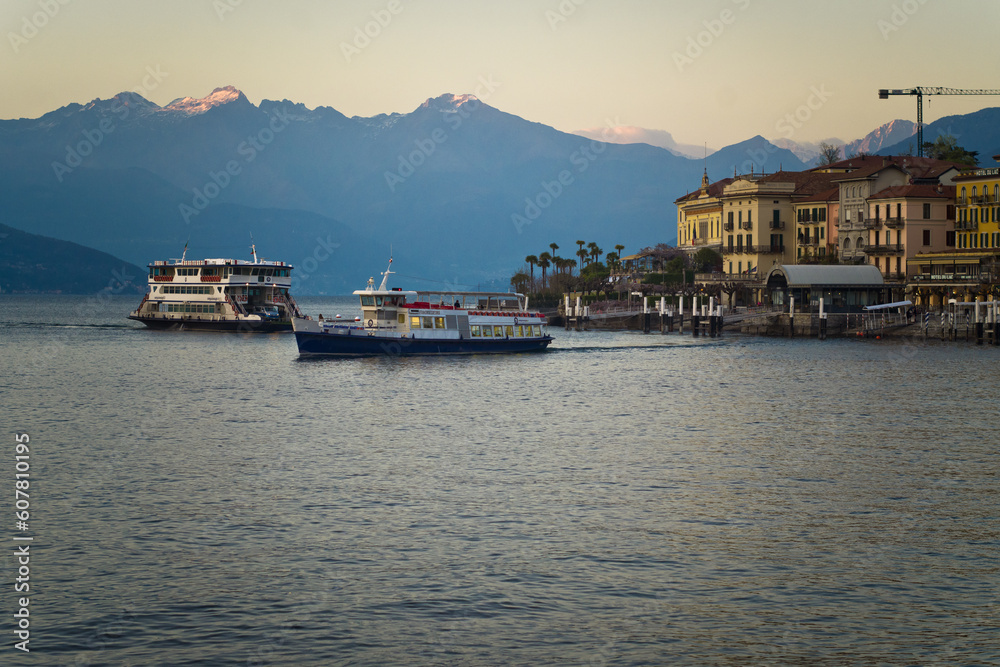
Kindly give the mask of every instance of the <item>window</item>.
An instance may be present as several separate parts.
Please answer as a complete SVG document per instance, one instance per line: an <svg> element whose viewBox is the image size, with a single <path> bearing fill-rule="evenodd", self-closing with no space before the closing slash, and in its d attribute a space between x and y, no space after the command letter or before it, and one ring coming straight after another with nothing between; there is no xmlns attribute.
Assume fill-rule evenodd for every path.
<svg viewBox="0 0 1000 667"><path fill-rule="evenodd" d="M494 328L494 337L501 337L504 335L503 332L503 326L501 325L494 325L493 330Z"/></svg>
<svg viewBox="0 0 1000 667"><path fill-rule="evenodd" d="M539 325L533 325L533 334L535 337L539 337L542 335L541 332L541 326Z"/></svg>
<svg viewBox="0 0 1000 667"><path fill-rule="evenodd" d="M434 317L422 317L423 328L428 329L434 329Z"/></svg>
<svg viewBox="0 0 1000 667"><path fill-rule="evenodd" d="M514 333L513 326L511 325L506 325L505 328L505 335L508 337L513 337Z"/></svg>
<svg viewBox="0 0 1000 667"><path fill-rule="evenodd" d="M923 235L923 245L927 246L931 245L931 230L925 228L922 233Z"/></svg>
<svg viewBox="0 0 1000 667"><path fill-rule="evenodd" d="M474 325L470 327L472 337L481 337L480 325Z"/></svg>
<svg viewBox="0 0 1000 667"><path fill-rule="evenodd" d="M397 316L397 320L398 324L405 324L406 321L406 317L404 313L398 313Z"/></svg>
<svg viewBox="0 0 1000 667"><path fill-rule="evenodd" d="M950 247L954 247L956 243L956 231L946 231L946 246Z"/></svg>
<svg viewBox="0 0 1000 667"><path fill-rule="evenodd" d="M962 205L966 203L966 188L962 187L959 200L959 204Z"/></svg>
<svg viewBox="0 0 1000 667"><path fill-rule="evenodd" d="M492 326L488 325L484 325L483 327L482 325L482 336L485 337L492 337L492 333L493 331Z"/></svg>
<svg viewBox="0 0 1000 667"><path fill-rule="evenodd" d="M923 219L931 219L931 203L923 203Z"/></svg>
<svg viewBox="0 0 1000 667"><path fill-rule="evenodd" d="M410 329L419 329L421 325L421 318L417 316L410 317Z"/></svg>
<svg viewBox="0 0 1000 667"><path fill-rule="evenodd" d="M524 326L519 324L516 328L516 336L519 337L524 337Z"/></svg>
<svg viewBox="0 0 1000 667"><path fill-rule="evenodd" d="M439 329L445 329L445 321L444 317L434 317L434 328Z"/></svg>

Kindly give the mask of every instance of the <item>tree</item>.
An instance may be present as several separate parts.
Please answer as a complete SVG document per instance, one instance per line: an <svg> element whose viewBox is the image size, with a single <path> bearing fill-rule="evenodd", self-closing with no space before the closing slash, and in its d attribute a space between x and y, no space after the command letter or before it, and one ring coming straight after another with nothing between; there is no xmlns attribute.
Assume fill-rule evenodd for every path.
<svg viewBox="0 0 1000 667"><path fill-rule="evenodd" d="M620 260L621 256L621 253L625 246L621 244L616 244L614 247L616 251L617 256Z"/></svg>
<svg viewBox="0 0 1000 667"><path fill-rule="evenodd" d="M721 269L723 263L723 259L721 255L711 248L706 247L701 249L693 256L694 270L707 273L714 272Z"/></svg>
<svg viewBox="0 0 1000 667"><path fill-rule="evenodd" d="M941 135L932 143L927 141L923 145L924 153L928 157L955 162L973 167L978 166L978 151L969 151L957 145L957 139L952 135Z"/></svg>
<svg viewBox="0 0 1000 667"><path fill-rule="evenodd" d="M528 263L530 267L530 276L532 288L534 285L533 270L535 265L538 264L538 257L534 255L530 255L525 258L526 263Z"/></svg>
<svg viewBox="0 0 1000 667"><path fill-rule="evenodd" d="M544 289L546 285L546 270L551 264L552 256L547 252L543 252L538 257L538 264L542 271L542 288Z"/></svg>
<svg viewBox="0 0 1000 667"><path fill-rule="evenodd" d="M531 280L530 276L522 271L519 271L513 275L511 279L511 284L516 292L523 293L528 291L527 283Z"/></svg>
<svg viewBox="0 0 1000 667"><path fill-rule="evenodd" d="M820 155L817 161L818 167L827 166L840 161L840 148L834 145L824 142L820 143Z"/></svg>
<svg viewBox="0 0 1000 667"><path fill-rule="evenodd" d="M556 252L559 248L559 246L554 242L549 244L549 246L552 251L552 256L554 257L556 256Z"/></svg>
<svg viewBox="0 0 1000 667"><path fill-rule="evenodd" d="M594 262L598 262L603 251L595 242L590 242L587 246L590 250L590 255Z"/></svg>
<svg viewBox="0 0 1000 667"><path fill-rule="evenodd" d="M587 250L585 250L581 247L576 253L581 259L581 264L580 262L581 270L585 268L589 254Z"/></svg>

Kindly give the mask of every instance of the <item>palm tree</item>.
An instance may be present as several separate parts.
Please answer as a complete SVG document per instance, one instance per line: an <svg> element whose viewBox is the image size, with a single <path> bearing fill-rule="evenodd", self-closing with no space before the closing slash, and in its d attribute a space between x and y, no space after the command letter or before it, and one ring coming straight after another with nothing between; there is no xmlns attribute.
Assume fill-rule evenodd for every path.
<svg viewBox="0 0 1000 667"><path fill-rule="evenodd" d="M581 247L582 248L575 253L581 258L580 268L581 266L581 273L586 264L586 260L589 255L589 253Z"/></svg>
<svg viewBox="0 0 1000 667"><path fill-rule="evenodd" d="M582 240L577 240L575 243L579 246L580 250L582 250L586 242Z"/></svg>
<svg viewBox="0 0 1000 667"><path fill-rule="evenodd" d="M538 257L534 255L530 255L525 258L526 263L528 263L530 267L530 277L532 288L534 287L534 283L533 272L534 267L538 262Z"/></svg>
<svg viewBox="0 0 1000 667"><path fill-rule="evenodd" d="M621 253L625 246L621 244L617 244L613 247L615 247L616 252L619 259L621 258Z"/></svg>
<svg viewBox="0 0 1000 667"><path fill-rule="evenodd" d="M618 255L613 252L608 252L606 256L606 260L609 271L618 264Z"/></svg>
<svg viewBox="0 0 1000 667"><path fill-rule="evenodd" d="M553 258L554 256L555 258L555 254L559 247L555 242L549 244L549 246L552 251Z"/></svg>
<svg viewBox="0 0 1000 667"><path fill-rule="evenodd" d="M521 271L519 271L513 275L511 279L511 284L516 292L527 292L526 286L530 278L529 275Z"/></svg>
<svg viewBox="0 0 1000 667"><path fill-rule="evenodd" d="M599 261L599 259L603 251L594 241L587 245L590 249L590 254L595 262Z"/></svg>
<svg viewBox="0 0 1000 667"><path fill-rule="evenodd" d="M542 252L538 257L538 265L542 270L542 288L544 288L546 284L546 270L551 264L551 260L552 258L549 252Z"/></svg>

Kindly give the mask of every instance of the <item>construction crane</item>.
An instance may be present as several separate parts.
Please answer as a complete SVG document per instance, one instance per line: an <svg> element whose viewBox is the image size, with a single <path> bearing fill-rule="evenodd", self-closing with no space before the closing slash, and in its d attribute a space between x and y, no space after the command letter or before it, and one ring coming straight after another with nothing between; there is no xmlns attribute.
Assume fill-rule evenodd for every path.
<svg viewBox="0 0 1000 667"><path fill-rule="evenodd" d="M908 95L917 97L917 155L923 157L923 125L922 100L924 95L1000 95L1000 89L961 89L938 87L915 87L908 89L878 89L879 99L887 99L891 95Z"/></svg>

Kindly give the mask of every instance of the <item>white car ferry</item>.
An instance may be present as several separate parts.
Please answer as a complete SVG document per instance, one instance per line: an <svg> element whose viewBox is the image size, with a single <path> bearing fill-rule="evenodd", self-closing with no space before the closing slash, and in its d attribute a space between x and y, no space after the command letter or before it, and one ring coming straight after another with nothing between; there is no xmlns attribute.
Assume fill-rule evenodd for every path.
<svg viewBox="0 0 1000 667"><path fill-rule="evenodd" d="M374 279L369 279L367 288L353 293L360 297L362 313L360 321L353 322L296 317L292 320L300 356L455 355L543 351L553 339L546 331L545 315L529 311L526 297L522 294L495 292L405 291L398 288L387 289L386 282L391 271L387 270L379 287L375 288Z"/></svg>
<svg viewBox="0 0 1000 667"><path fill-rule="evenodd" d="M157 329L257 332L292 331L291 318L302 315L289 292L292 266L284 262L259 260L255 249L252 245L252 261L229 259L186 260L186 249L180 260L158 261L149 264L148 284L149 290L137 308L127 317Z"/></svg>

